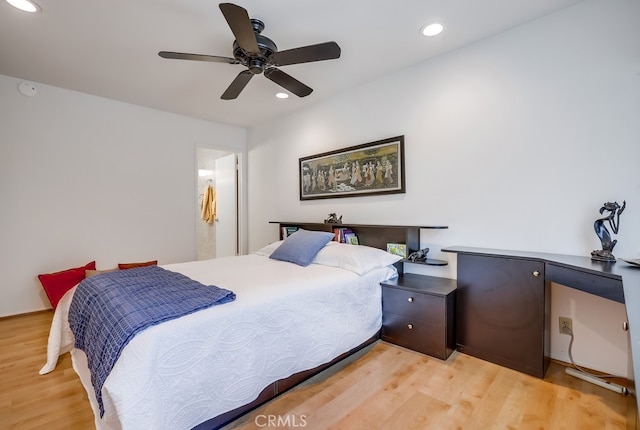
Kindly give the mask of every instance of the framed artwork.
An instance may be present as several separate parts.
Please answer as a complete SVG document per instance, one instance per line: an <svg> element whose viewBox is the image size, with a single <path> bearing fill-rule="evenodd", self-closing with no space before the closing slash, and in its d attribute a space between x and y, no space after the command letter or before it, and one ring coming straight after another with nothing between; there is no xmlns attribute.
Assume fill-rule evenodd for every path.
<svg viewBox="0 0 640 430"><path fill-rule="evenodd" d="M407 258L407 246L406 244L394 243L387 243L387 252L391 253L392 254L397 255L403 258Z"/></svg>
<svg viewBox="0 0 640 430"><path fill-rule="evenodd" d="M386 194L405 193L404 162L404 135L391 138L306 157L299 159L300 200L377 195Z"/></svg>

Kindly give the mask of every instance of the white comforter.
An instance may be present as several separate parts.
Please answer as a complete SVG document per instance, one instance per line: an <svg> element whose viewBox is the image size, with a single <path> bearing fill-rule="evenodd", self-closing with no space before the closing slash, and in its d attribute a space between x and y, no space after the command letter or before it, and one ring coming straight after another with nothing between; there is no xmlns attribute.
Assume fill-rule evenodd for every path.
<svg viewBox="0 0 640 430"><path fill-rule="evenodd" d="M188 429L208 419L253 401L264 387L275 381L325 363L365 341L381 328L381 293L379 282L396 275L394 267L380 268L361 276L347 270L314 264L305 268L252 253L244 256L168 265L162 267L184 274L205 284L211 284L234 291L238 298L233 302L213 307L150 328L140 333L126 346L103 387L105 414L103 418L96 417L96 427L100 429ZM66 320L73 293L71 289L60 302L55 312L49 339L47 363L39 373L46 373L54 369L59 355L71 350L74 366L86 388L95 414L97 408L83 352L73 348L73 336Z"/></svg>

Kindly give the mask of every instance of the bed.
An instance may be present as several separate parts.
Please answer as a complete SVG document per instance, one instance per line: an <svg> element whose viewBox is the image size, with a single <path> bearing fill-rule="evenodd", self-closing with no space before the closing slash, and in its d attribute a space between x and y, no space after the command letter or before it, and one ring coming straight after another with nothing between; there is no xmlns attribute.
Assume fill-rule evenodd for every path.
<svg viewBox="0 0 640 430"><path fill-rule="evenodd" d="M87 391L99 430L155 428L160 429L216 428L282 391L309 374L375 340L381 327L381 281L398 276L394 264L400 258L372 247L341 244L330 242L318 248L309 265L298 265L284 259L272 258L285 242L290 242L294 235L248 255L166 265L161 268L180 274L205 285L214 285L234 292L235 300L205 309L149 327L132 338L123 350L102 386L102 415L92 384L86 354L74 346L74 335L69 325L69 314L78 286L67 292L56 306L48 343L47 362L40 373L48 373L54 369L59 355L70 351L74 368Z"/></svg>

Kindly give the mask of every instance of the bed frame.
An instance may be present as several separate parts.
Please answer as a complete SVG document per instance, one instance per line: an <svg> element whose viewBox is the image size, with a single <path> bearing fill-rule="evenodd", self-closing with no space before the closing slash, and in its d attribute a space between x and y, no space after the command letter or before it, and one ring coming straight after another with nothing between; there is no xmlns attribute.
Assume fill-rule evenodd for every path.
<svg viewBox="0 0 640 430"><path fill-rule="evenodd" d="M346 358L376 341L379 337L379 333L362 344L339 356L330 362L309 370L296 373L289 377L275 382L267 386L259 395L255 400L250 403L206 421L196 426L191 430L209 430L218 429L276 397L300 383Z"/></svg>
<svg viewBox="0 0 640 430"><path fill-rule="evenodd" d="M401 226L379 225L345 224L312 223L306 222L284 222L274 221L270 223L279 225L280 239L282 239L282 227L295 227L309 230L333 232L335 228L342 227L351 229L358 237L360 244L386 250L386 243L406 243L409 253L418 250L420 246L420 229L447 228L446 226ZM191 430L210 430L217 429L225 425L287 391L302 382L368 346L379 339L380 332L360 345L326 363L315 368L297 373L287 378L279 380L265 387L256 399L250 403L210 419L196 426ZM403 260L395 264L399 273L403 274Z"/></svg>

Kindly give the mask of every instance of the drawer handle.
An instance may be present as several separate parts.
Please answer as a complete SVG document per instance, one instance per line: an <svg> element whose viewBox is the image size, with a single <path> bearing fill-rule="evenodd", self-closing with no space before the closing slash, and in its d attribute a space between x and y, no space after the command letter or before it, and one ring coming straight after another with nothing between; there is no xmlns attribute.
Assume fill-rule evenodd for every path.
<svg viewBox="0 0 640 430"><path fill-rule="evenodd" d="M408 300L408 302L412 303L414 300L414 298L413 297L409 297Z"/></svg>
<svg viewBox="0 0 640 430"><path fill-rule="evenodd" d="M413 329L413 325L412 324L408 324L407 327L410 331L411 330Z"/></svg>
<svg viewBox="0 0 640 430"><path fill-rule="evenodd" d="M537 271L535 271L532 273L534 277L536 277L540 276L540 272L536 270Z"/></svg>
<svg viewBox="0 0 640 430"><path fill-rule="evenodd" d="M628 331L629 327L628 323L626 320L622 325L623 331Z"/></svg>

